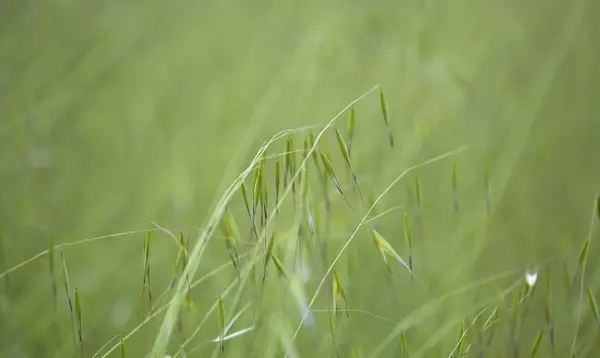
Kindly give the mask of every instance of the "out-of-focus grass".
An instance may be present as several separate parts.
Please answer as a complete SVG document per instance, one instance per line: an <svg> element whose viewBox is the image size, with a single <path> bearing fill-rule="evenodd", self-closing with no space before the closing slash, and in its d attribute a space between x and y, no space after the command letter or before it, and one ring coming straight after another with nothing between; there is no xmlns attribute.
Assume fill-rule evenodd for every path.
<svg viewBox="0 0 600 358"><path fill-rule="evenodd" d="M141 300L145 231L66 247L59 245L123 231L153 228L152 221L195 239L213 203L248 162L262 141L281 129L324 123L355 98L377 83L385 89L396 146L390 150L375 95L356 104L356 128L351 161L367 197L376 197L405 167L466 144L471 149L457 158L460 213L453 215L451 161L420 169L423 232L415 222L415 238L426 248L415 248L415 270L423 272L441 294L473 280L510 269L523 270L555 254L575 259L588 230L592 197L599 191L596 154L600 148L600 107L595 98L600 88L597 62L600 48L593 36L600 30L593 21L600 8L596 2L495 2L460 1L310 2L283 4L268 1L182 2L105 1L94 5L70 0L50 3L6 2L0 5L0 228L4 271L46 249L51 236L68 263L71 285L77 287L81 300L86 354L90 355L116 335L124 335L140 322L148 304ZM59 290L57 313L52 310L52 290L45 256L4 276L0 296L0 346L2 355L63 356L72 350L68 305ZM416 307L410 292L389 295L390 285L369 240L365 255L349 252L350 272L341 276L350 304L395 320ZM179 247L166 233L155 232L152 245L152 287L157 296L168 286ZM339 345L353 339L368 353L391 329L379 321L353 314L350 323L335 333ZM232 268L209 279L194 294L202 315L236 276ZM161 320L147 325L127 342L128 355L135 357L147 352ZM414 211L414 177L409 178L387 195L382 206L404 205ZM331 255L335 254L359 220L342 210L330 223L342 239L332 241ZM197 273L198 278L230 258L219 241L211 243ZM387 239L402 248L402 217L400 211L377 221ZM486 154L490 163L492 214L486 216L483 171ZM239 194L232 208L238 221L245 213ZM599 279L591 273L587 283L597 295ZM216 323L208 329L210 339L219 334ZM589 254L594 258L598 251L592 239ZM190 316L186 333L198 322ZM332 152L336 150L335 137L328 137ZM540 326L526 336L533 342ZM595 272L596 262L590 259L588 270ZM244 352L231 343L231 354ZM455 311L446 312L450 323Z"/></svg>

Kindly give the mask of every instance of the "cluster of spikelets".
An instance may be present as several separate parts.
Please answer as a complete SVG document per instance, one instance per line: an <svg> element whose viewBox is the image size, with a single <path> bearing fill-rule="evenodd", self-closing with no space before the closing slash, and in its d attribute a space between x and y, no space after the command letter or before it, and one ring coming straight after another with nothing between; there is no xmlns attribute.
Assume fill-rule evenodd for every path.
<svg viewBox="0 0 600 358"><path fill-rule="evenodd" d="M352 153L355 130L355 104L373 89L353 102L317 132L314 127L282 131L263 144L249 166L226 191L192 249L183 234L173 237L180 247L171 282L162 294L153 299L150 254L153 231L148 231L144 242L142 300L146 300L148 309L138 326L116 342L109 340L93 357L107 357L118 350L123 358L127 356L126 340L156 317L165 314L151 352L150 357L166 357L167 346L174 330L182 330L183 310L200 311L194 301L192 290L210 277L230 267L236 271L237 279L224 290L214 304L204 312L204 318L184 342L180 344L175 357L194 356L195 351L209 344L215 344L214 355L226 350L227 343L234 345L237 338L252 332L267 329L271 332L267 337L288 357L299 357L295 339L303 328L316 341L319 337L312 306L328 284L331 308L328 312L328 339L331 343L330 356L358 355L358 351L342 352L338 343L337 318L341 311L349 320L352 310L344 283L336 271L336 265L359 231L366 231L391 275L390 259L398 262L406 271L413 283L425 290L427 285L420 281L413 272L413 237L409 213L404 214L403 228L408 255L403 258L394 247L377 229L374 221L388 212L376 214L376 206L386 193L410 172L443 159L452 158L465 148L446 153L406 169L374 200L366 199L353 166ZM538 275L544 275L543 308L545 323L533 340L526 355L537 356L543 341L558 356L556 325L559 319L553 310L552 280L549 269L550 261L533 271L522 275L493 302L486 301L471 314L464 314L457 323L458 335L454 345L448 348L448 357L485 356L500 329L507 328L507 340L502 341L510 355L517 357L524 353L518 339L524 321L532 309ZM586 285L585 272L595 215L600 214L600 199L596 198L592 226L581 248L574 276L569 275L568 266L563 262L563 275L567 291L576 295L574 301L576 321L575 335L570 342L570 356L584 356L593 349L596 335L579 334L581 321L591 313L600 328L600 314L593 290ZM498 275L455 290L430 302L396 325L368 357L378 357L393 340L398 340L403 357L422 356L428 347L411 347L405 332L450 298L472 290L506 275ZM323 234L331 218L331 195L338 195L357 219L358 223L333 260L327 256ZM301 318L296 328L292 330L276 313L267 315L263 309L264 286L270 276L277 277L288 289ZM82 304L77 288L70 284L66 261L61 252L60 267L73 335L73 345L82 357L90 355L84 350L84 333L82 319ZM214 237L222 238L230 262L196 279L196 272L209 240ZM55 245L51 238L48 249L30 260L3 271L1 276L8 280L9 273L38 258L47 255L55 310L59 301L55 271L55 250L65 245ZM307 257L313 261L320 250L323 273L313 293L308 294L302 269ZM189 347L213 313L217 314L219 335L195 347ZM335 136L337 150L352 187L342 187L326 137L327 132ZM292 202L292 229L287 232L275 229L274 222L288 197ZM383 91L379 89L380 108L390 147L395 145L387 105ZM244 203L247 225L239 225L228 206L237 195ZM452 160L452 182L454 210L459 211L457 164ZM253 306L253 324L234 331L233 326ZM255 300L242 303L242 292L248 286L256 289ZM487 168L484 173L487 207L490 211L490 177ZM418 212L421 206L421 183L415 175L415 194ZM337 121L344 113L348 113L344 135ZM240 248L244 237L250 237L253 244L245 252ZM272 151L273 144L284 141L284 152ZM355 192L359 203L352 204L348 192ZM250 232L246 233L239 228L248 226ZM224 299L233 296L229 301L227 310ZM582 304L586 294L588 305ZM440 340L432 337L433 345Z"/></svg>

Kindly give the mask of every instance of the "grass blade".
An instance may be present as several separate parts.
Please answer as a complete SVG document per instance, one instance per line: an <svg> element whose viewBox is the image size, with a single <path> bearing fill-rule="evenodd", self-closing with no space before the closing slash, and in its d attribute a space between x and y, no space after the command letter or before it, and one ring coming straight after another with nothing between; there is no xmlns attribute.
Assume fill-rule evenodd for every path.
<svg viewBox="0 0 600 358"><path fill-rule="evenodd" d="M552 348L555 349L554 335L553 318L552 320L551 302L552 298L551 293L551 276L549 270L546 276L545 284L544 305L544 315L545 319L548 329L549 337Z"/></svg>
<svg viewBox="0 0 600 358"><path fill-rule="evenodd" d="M261 198L262 180L262 166L260 165L256 167L255 172L253 188L252 211L251 220L254 230L256 231L255 225L256 213L259 202Z"/></svg>
<svg viewBox="0 0 600 358"><path fill-rule="evenodd" d="M250 219L252 218L252 213L250 207L248 198L247 193L246 185L242 182L241 186L241 190L243 198L244 204Z"/></svg>
<svg viewBox="0 0 600 358"><path fill-rule="evenodd" d="M77 323L77 327L80 346L81 357L85 356L84 355L83 344L83 340L82 317L82 313L80 297L79 292L76 287L74 287L73 292L74 299L75 303L75 308Z"/></svg>
<svg viewBox="0 0 600 358"><path fill-rule="evenodd" d="M326 155L322 152L320 153L322 164L326 172L333 181L337 189L342 195L344 194L342 190L339 182L336 176L330 161L329 160Z"/></svg>
<svg viewBox="0 0 600 358"><path fill-rule="evenodd" d="M239 259L237 249L237 244L241 238L239 232L238 227L233 216L229 210L226 210L221 221L221 230L225 238L225 244L229 255L233 265L238 275L238 279L240 276L240 272Z"/></svg>
<svg viewBox="0 0 600 358"><path fill-rule="evenodd" d="M276 158L275 167L275 203L278 213L279 207L279 200L280 180L280 170L281 172L279 157Z"/></svg>
<svg viewBox="0 0 600 358"><path fill-rule="evenodd" d="M289 281L289 276L286 271L283 265L283 264L276 256L272 255L271 258L279 273L279 274L287 280Z"/></svg>
<svg viewBox="0 0 600 358"><path fill-rule="evenodd" d="M580 278L578 277L582 277L584 273L583 271L585 268L585 264L587 259L587 255L589 248L591 237L589 234L584 241L580 250L580 253L578 259L577 269L575 275L573 279L573 285Z"/></svg>
<svg viewBox="0 0 600 358"><path fill-rule="evenodd" d="M317 152L316 150L312 152L311 156L314 162L315 167L317 168L317 172L320 179L323 180L323 175L322 177L321 169L318 156L317 157ZM315 147L315 139L313 131L309 131L308 135L310 147Z"/></svg>
<svg viewBox="0 0 600 358"><path fill-rule="evenodd" d="M464 357L466 345L466 338L465 321L463 320L462 324L461 324L458 336L458 344L456 352L457 352L457 357Z"/></svg>
<svg viewBox="0 0 600 358"><path fill-rule="evenodd" d="M587 291L589 303L599 328L600 328L600 313L596 299L593 292L589 286L588 285L587 290Z"/></svg>
<svg viewBox="0 0 600 358"><path fill-rule="evenodd" d="M349 314L347 300L345 292L342 286L338 276L335 270L333 272L333 310L337 316L339 309L339 302L341 297L344 301L346 314L349 318Z"/></svg>
<svg viewBox="0 0 600 358"><path fill-rule="evenodd" d="M404 213L404 231L405 237L409 251L409 268L412 272L412 235L409 216L408 217L408 213Z"/></svg>
<svg viewBox="0 0 600 358"><path fill-rule="evenodd" d="M600 194L598 194L596 198L596 214L599 220L600 220Z"/></svg>
<svg viewBox="0 0 600 358"><path fill-rule="evenodd" d="M49 239L49 247L48 251L49 261L49 273L51 282L51 286L53 299L53 311L56 312L57 306L57 288L55 276L55 262L54 264L55 256L55 245L54 241L51 236Z"/></svg>
<svg viewBox="0 0 600 358"><path fill-rule="evenodd" d="M125 344L123 340L121 340L120 345L120 358L127 358L126 348Z"/></svg>
<svg viewBox="0 0 600 358"><path fill-rule="evenodd" d="M329 324L329 328L330 334L334 348L336 354L336 358L339 358L340 356L337 343L335 331L335 327L331 313L329 316L328 314Z"/></svg>
<svg viewBox="0 0 600 358"><path fill-rule="evenodd" d="M273 249L274 245L275 233L273 232L269 240L267 250L266 252L264 265L263 270L263 276L262 281L264 284L266 278L267 266L269 262L273 256Z"/></svg>
<svg viewBox="0 0 600 358"><path fill-rule="evenodd" d="M224 352L224 348L225 326L225 313L224 306L221 295L218 300L218 307L219 325L219 329L221 333L220 338L220 348L221 352Z"/></svg>
<svg viewBox="0 0 600 358"><path fill-rule="evenodd" d="M63 255L61 251L61 270L64 286L66 296L68 301L69 309L69 313L71 322L72 336L73 345L74 351L76 346L76 339L74 315L74 308L70 292L70 284L67 266Z"/></svg>
<svg viewBox="0 0 600 358"><path fill-rule="evenodd" d="M486 156L484 160L484 174L483 172L484 180L485 199L486 205L486 210L488 214L488 216L491 212L491 185L490 168L490 164L489 157Z"/></svg>
<svg viewBox="0 0 600 358"><path fill-rule="evenodd" d="M293 134L289 133L286 139L286 147L285 151L286 151L284 158L284 175L283 186L286 187L288 186L288 175L293 177L295 170L295 156L294 152L295 148ZM292 192L295 192L295 183L292 183Z"/></svg>
<svg viewBox="0 0 600 358"><path fill-rule="evenodd" d="M263 219L262 227L265 226L268 219L268 187L266 167L266 151L263 151L262 155L261 164L261 174L262 180L261 189L262 215L262 221Z"/></svg>
<svg viewBox="0 0 600 358"><path fill-rule="evenodd" d="M400 334L401 346L402 350L403 358L409 358L409 355L407 342L406 337L404 332L401 332Z"/></svg>
<svg viewBox="0 0 600 358"><path fill-rule="evenodd" d="M391 129L389 117L389 113L387 103L385 99L383 90L380 88L379 92L380 94L380 103L382 115L387 131L389 142L391 147L393 148L394 146L394 140Z"/></svg>
<svg viewBox="0 0 600 358"><path fill-rule="evenodd" d="M144 295L146 290L147 290L150 312L152 309L152 301L150 267L150 259L151 231L148 231L145 241L144 248L144 272L143 279L142 298Z"/></svg>
<svg viewBox="0 0 600 358"><path fill-rule="evenodd" d="M352 166L350 159L350 155L347 149L347 146L341 134L336 127L335 130L336 136L341 154L343 156L347 169L351 175L353 181L359 193L363 205L365 202L362 192L358 183L357 178Z"/></svg>
<svg viewBox="0 0 600 358"><path fill-rule="evenodd" d="M530 356L530 358L534 358L536 355L538 351L543 337L544 332L543 328L538 334L533 344Z"/></svg>
<svg viewBox="0 0 600 358"><path fill-rule="evenodd" d="M348 157L350 157L354 135L355 127L355 109L354 105L350 107L348 120L347 125L347 130L346 137L348 142L347 145L347 149Z"/></svg>

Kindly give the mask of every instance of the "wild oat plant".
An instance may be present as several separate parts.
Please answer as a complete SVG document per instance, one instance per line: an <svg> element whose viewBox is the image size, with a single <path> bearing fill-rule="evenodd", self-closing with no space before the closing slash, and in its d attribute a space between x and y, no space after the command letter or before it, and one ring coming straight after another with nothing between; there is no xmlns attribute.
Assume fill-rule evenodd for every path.
<svg viewBox="0 0 600 358"><path fill-rule="evenodd" d="M380 194L372 194L375 190L356 167L355 159L360 153L357 124L362 120L359 107L374 91L379 93L380 123L384 137L382 141L390 150L403 144L394 140L391 113L382 88L376 87L356 99L325 125L281 131L262 144L248 166L225 191L196 239L191 239L191 234L159 228L144 232L129 232L57 246L50 237L48 249L24 262L8 268L5 247L0 244L4 283L8 292L10 275L39 259L48 258L49 295L58 325L70 325L73 355L84 357L130 357L128 342L145 331L145 357L215 357L220 356L277 357L585 357L600 352L600 316L594 284L587 271L596 220L600 217L600 199L595 198L589 235L582 240L580 252L572 257L552 257L528 270L503 272L444 290L436 286L437 281L426 269L428 262L425 228L437 218L423 216L426 187L422 186L423 168L449 165L448 182L452 196L436 198L440 202L449 202L449 215L460 215L466 204L462 201L459 168L460 156L470 148L457 148L406 168L391 168L398 173ZM139 323L128 332L115 332L115 336L100 346L87 345L86 329L103 323L85 321L85 303L68 273L68 255L63 253L70 246L121 235L138 235L144 244L139 256L141 272L125 272L121 275L139 275L140 309ZM152 233L166 231L178 247L169 284L161 288L151 280L152 274L169 270L153 263ZM485 153L479 153L486 158L481 169L480 194L483 211L493 212L491 164ZM212 277L224 277L228 269L235 273L223 282L224 289L215 293L212 306L200 306L195 300L204 293L203 284ZM413 186L414 205L397 201L390 194L400 182ZM208 251L223 258L224 264L207 273L199 269ZM59 250L64 298L58 295L54 256ZM356 291L356 280L373 280L375 292ZM377 313L379 307L392 307L402 314L390 318ZM359 274L362 267L383 267L374 278ZM392 216L397 224L394 232L377 223ZM335 136L336 146L330 147L327 139ZM562 286L553 278L562 276Z"/></svg>

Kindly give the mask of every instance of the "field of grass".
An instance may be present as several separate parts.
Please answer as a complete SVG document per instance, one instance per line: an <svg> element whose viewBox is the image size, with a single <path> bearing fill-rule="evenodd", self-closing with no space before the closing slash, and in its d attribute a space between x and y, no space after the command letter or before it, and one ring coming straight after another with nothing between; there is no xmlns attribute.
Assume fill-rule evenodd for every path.
<svg viewBox="0 0 600 358"><path fill-rule="evenodd" d="M590 1L312 1L283 3L266 0L213 2L109 0L95 3L67 0L41 3L8 0L0 6L0 357L374 357L592 357L600 348L600 316L595 300L600 294L599 244L600 142L600 83L599 2Z"/></svg>

